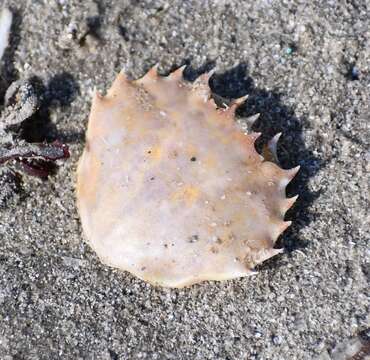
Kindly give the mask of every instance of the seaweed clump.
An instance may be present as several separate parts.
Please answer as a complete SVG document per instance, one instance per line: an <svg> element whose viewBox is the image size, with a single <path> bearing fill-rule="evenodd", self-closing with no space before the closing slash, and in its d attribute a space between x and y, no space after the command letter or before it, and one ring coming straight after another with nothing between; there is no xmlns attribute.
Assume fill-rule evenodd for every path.
<svg viewBox="0 0 370 360"><path fill-rule="evenodd" d="M6 92L4 102L4 108L0 116L0 206L4 206L9 198L21 189L22 174L26 174L40 178L45 179L56 170L56 161L60 159L65 159L69 157L69 153L68 146L58 141L54 141L50 143L44 141L33 143L27 133L30 124L36 116L42 104L43 99L41 94L38 90L37 84L31 79L29 80L19 80L12 83Z"/></svg>

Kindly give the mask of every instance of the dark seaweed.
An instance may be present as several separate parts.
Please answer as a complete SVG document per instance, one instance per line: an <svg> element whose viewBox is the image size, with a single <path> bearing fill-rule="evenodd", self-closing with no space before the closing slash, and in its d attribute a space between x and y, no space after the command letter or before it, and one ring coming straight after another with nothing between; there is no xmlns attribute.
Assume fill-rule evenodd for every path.
<svg viewBox="0 0 370 360"><path fill-rule="evenodd" d="M5 107L0 117L0 161L1 173L0 181L1 185L0 192L0 205L4 203L10 196L12 192L16 192L20 186L22 173L45 179L56 170L56 161L60 159L66 159L70 156L68 146L57 140L50 143L43 142L39 143L34 143L27 141L27 137L25 133L29 122L37 113L42 105L43 97L39 85L35 79L28 80L19 80L12 83L6 92L5 97Z"/></svg>

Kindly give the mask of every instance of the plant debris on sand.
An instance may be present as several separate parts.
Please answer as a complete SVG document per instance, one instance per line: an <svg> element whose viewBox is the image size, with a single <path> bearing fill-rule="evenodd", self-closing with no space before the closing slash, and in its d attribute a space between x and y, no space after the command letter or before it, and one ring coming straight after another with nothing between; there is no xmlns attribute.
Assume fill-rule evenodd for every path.
<svg viewBox="0 0 370 360"><path fill-rule="evenodd" d="M4 108L0 117L0 182L1 186L0 195L0 206L3 205L13 192L19 189L21 177L19 173L23 173L41 178L46 178L55 170L56 166L55 162L60 159L65 159L69 157L69 151L67 146L58 141L50 143L31 143L26 140L25 126L26 122L32 118L39 109L42 101L42 96L37 92L35 84L30 80L19 80L12 83L6 92Z"/></svg>

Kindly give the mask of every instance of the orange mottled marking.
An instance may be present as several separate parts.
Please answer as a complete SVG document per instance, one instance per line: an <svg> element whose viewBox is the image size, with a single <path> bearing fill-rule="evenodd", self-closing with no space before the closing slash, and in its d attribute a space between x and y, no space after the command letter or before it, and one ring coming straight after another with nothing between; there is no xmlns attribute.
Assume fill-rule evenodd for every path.
<svg viewBox="0 0 370 360"><path fill-rule="evenodd" d="M171 195L171 200L174 201L183 201L189 206L193 204L199 197L200 192L198 188L191 185L185 185L180 189L175 192Z"/></svg>
<svg viewBox="0 0 370 360"><path fill-rule="evenodd" d="M215 158L216 157L215 156L211 155L211 154L204 158L203 162L208 169L211 169L216 167L217 163Z"/></svg>
<svg viewBox="0 0 370 360"><path fill-rule="evenodd" d="M148 151L148 154L151 159L155 161L159 161L161 159L162 155L162 148L158 145L154 145L156 146L152 146Z"/></svg>

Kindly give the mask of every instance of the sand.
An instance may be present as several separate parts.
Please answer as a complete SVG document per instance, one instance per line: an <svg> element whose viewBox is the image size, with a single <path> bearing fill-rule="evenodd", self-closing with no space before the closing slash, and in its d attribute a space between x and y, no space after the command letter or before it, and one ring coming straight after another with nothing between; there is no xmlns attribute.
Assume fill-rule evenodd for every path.
<svg viewBox="0 0 370 360"><path fill-rule="evenodd" d="M369 194L370 48L369 3L365 0L352 4L341 1L172 1L14 0L5 2L15 14L10 43L2 61L0 88L1 95L13 81L37 76L47 100L35 117L40 137L49 141L57 139L69 145L71 155L46 182L24 175L21 192L11 197L6 205L0 209L0 359L229 359L335 359L335 348L369 328ZM155 62L159 64L162 75L183 64L189 64L185 74L190 81L206 70L217 68L210 84L216 94L229 98L250 94L238 115L242 118L258 113L262 114L252 129L263 132L263 141L282 131L279 151L283 168L301 165L301 171L289 188L288 195L300 194L300 198L286 218L294 222L278 243L287 251L259 267L259 273L254 277L218 283L210 282L179 290L155 288L125 273L104 266L84 241L76 208L74 190L76 165L84 145L84 135L94 86L104 91L123 67L132 78L142 76Z"/></svg>

